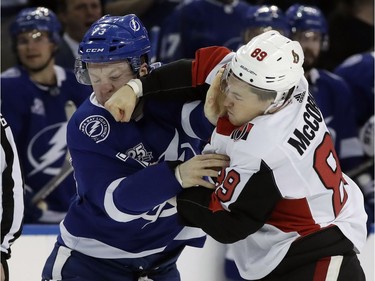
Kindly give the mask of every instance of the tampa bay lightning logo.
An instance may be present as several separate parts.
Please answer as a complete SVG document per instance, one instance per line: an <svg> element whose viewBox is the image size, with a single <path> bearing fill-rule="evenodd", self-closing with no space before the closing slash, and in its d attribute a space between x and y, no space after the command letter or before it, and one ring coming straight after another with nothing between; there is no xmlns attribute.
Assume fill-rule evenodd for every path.
<svg viewBox="0 0 375 281"><path fill-rule="evenodd" d="M82 121L78 129L91 138L97 143L104 141L108 136L110 131L109 123L106 118L100 115L93 115L86 118L86 119Z"/></svg>
<svg viewBox="0 0 375 281"><path fill-rule="evenodd" d="M133 18L129 23L130 28L134 31L136 32L137 31L140 29L140 23L136 20Z"/></svg>

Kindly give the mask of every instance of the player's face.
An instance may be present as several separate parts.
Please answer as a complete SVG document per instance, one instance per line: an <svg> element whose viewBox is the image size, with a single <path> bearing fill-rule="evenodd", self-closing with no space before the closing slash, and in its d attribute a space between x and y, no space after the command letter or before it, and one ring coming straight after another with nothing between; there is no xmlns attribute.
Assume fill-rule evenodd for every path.
<svg viewBox="0 0 375 281"><path fill-rule="evenodd" d="M236 126L240 126L252 120L256 117L263 114L270 104L271 104L272 100L261 100L257 94L255 94L253 87L237 78L232 74L226 80L226 87L222 87L226 96L224 103L229 119L232 124Z"/></svg>
<svg viewBox="0 0 375 281"><path fill-rule="evenodd" d="M90 78L95 94L96 98L100 104L104 105L105 102L120 88L125 84L135 77L132 70L130 66L127 62L118 62L114 63L88 63L88 70Z"/></svg>
<svg viewBox="0 0 375 281"><path fill-rule="evenodd" d="M305 71L307 71L314 67L317 61L320 54L321 48L322 37L320 32L310 31L298 31L294 34L293 39L297 41L301 44L304 52L304 62L303 66Z"/></svg>
<svg viewBox="0 0 375 281"><path fill-rule="evenodd" d="M43 70L50 62L52 65L51 59L53 55L56 48L55 44L50 41L49 37L47 32L34 30L35 31L20 33L17 37L16 48L19 59L21 63L26 68L31 71L36 71Z"/></svg>

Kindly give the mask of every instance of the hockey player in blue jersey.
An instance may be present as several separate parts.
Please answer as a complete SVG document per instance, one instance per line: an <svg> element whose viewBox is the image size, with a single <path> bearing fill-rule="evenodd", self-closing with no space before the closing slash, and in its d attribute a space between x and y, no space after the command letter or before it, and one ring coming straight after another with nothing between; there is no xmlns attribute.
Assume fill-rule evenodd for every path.
<svg viewBox="0 0 375 281"><path fill-rule="evenodd" d="M241 37L238 31L243 27L245 14L250 5L244 1L232 0L200 0L196 1L188 1L177 6L172 14L166 18L161 26L160 35L159 61L168 62L183 58L194 58L195 51L199 48L217 45L224 46L236 50L241 41Z"/></svg>
<svg viewBox="0 0 375 281"><path fill-rule="evenodd" d="M54 58L60 38L61 26L55 14L47 8L39 7L35 8L25 8L18 14L10 28L11 39L19 64L7 70L1 74L1 111L12 128L19 153L20 161L25 177L26 198L25 203L25 223L56 223L61 221L67 210L75 190L75 184L72 175L68 176L44 201L36 202L38 207L31 203L31 199L60 172L66 158L67 152L65 133L66 133L67 115L65 110L67 103L72 102L77 107L90 95L90 87L81 85L76 81L73 71L67 70L55 65Z"/></svg>
<svg viewBox="0 0 375 281"><path fill-rule="evenodd" d="M179 281L180 277L175 262L186 245L201 247L206 239L204 233L200 230L184 226L179 222L174 197L184 189L178 179L180 170L175 168L182 162L201 152L202 141L208 140L214 126L204 117L202 101L189 102L146 99L138 99L137 108L128 123L116 122L103 105L123 84L139 93L142 85L134 79L148 72L147 64L150 44L147 32L138 18L133 14L120 17L106 15L92 25L85 35L80 45L81 58L77 60L75 73L79 82L92 85L94 92L77 110L68 123L67 140L77 185L77 195L60 227L60 233L54 248L43 269L43 280L65 280L116 281L155 280ZM224 167L227 163L227 158L219 155L205 155L186 162L200 167L191 169L188 184L214 186L201 178L205 176L217 176L217 170L209 167Z"/></svg>
<svg viewBox="0 0 375 281"><path fill-rule="evenodd" d="M356 167L363 161L364 153L359 140L358 133L358 129L355 122L354 109L352 105L353 101L353 96L347 83L340 77L326 70L316 68L317 61L321 52L328 45L327 25L326 21L321 11L316 7L298 4L294 4L287 9L286 14L291 30L291 38L300 42L305 54L305 60L304 65L305 75L310 85L310 90L322 112L333 139L343 171L348 172Z"/></svg>

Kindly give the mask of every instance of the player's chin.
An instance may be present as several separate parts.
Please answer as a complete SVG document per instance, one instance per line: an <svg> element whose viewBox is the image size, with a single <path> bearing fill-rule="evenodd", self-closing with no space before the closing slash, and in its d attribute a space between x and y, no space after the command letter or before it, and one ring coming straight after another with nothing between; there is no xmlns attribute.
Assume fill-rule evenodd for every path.
<svg viewBox="0 0 375 281"><path fill-rule="evenodd" d="M227 115L229 120L232 125L236 126L240 126L244 123L242 122L235 117L236 116L231 113L229 111Z"/></svg>

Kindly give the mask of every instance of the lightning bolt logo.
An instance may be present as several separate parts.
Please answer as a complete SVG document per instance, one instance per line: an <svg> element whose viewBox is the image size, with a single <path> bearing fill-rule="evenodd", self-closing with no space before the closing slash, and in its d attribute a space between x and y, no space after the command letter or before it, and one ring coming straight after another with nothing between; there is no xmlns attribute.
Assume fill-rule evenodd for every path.
<svg viewBox="0 0 375 281"><path fill-rule="evenodd" d="M55 175L59 172L61 167L55 168L51 166L57 161L64 157L67 151L66 144L66 130L67 122L55 124L53 126L47 127L43 130L36 134L30 142L27 153L29 161L34 168L27 176L31 176L41 171L46 174L51 175ZM50 147L47 151L37 158L33 155L33 151L35 147L40 146L40 142L39 140L44 138L54 130L57 131L53 134L48 143Z"/></svg>
<svg viewBox="0 0 375 281"><path fill-rule="evenodd" d="M93 135L93 134L100 125L100 122L98 121L94 121L92 125L91 124L91 128L88 134L89 136Z"/></svg>
<svg viewBox="0 0 375 281"><path fill-rule="evenodd" d="M79 130L83 133L91 138L97 143L104 141L108 136L110 131L110 128L109 123L107 119L100 115L92 115L83 120L79 126Z"/></svg>

